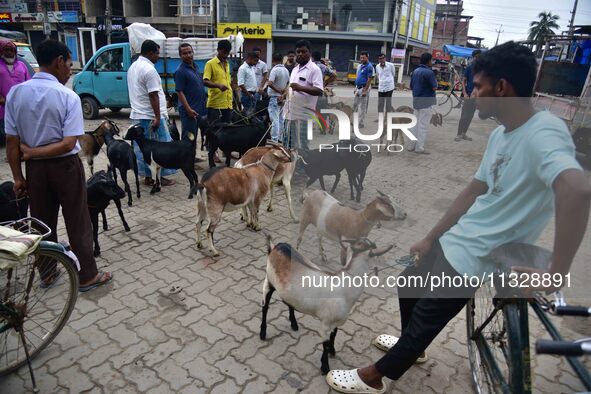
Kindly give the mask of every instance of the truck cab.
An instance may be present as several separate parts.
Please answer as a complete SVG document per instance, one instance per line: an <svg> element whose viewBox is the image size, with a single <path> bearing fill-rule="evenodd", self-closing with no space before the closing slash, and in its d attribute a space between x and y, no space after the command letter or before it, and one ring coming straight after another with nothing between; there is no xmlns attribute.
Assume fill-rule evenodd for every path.
<svg viewBox="0 0 591 394"><path fill-rule="evenodd" d="M90 59L81 72L75 75L73 81L73 89L81 98L84 119L94 119L98 117L100 108L108 108L115 112L130 106L127 82L127 72L131 64L131 51L128 43L119 43L105 46L99 49L95 55Z"/></svg>

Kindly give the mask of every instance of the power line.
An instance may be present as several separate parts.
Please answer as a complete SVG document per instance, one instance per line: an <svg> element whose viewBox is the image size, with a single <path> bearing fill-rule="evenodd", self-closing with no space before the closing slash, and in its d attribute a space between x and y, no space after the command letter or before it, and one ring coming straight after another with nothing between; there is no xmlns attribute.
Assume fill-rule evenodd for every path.
<svg viewBox="0 0 591 394"><path fill-rule="evenodd" d="M497 33L497 38L495 44L496 47L498 45L499 37L502 32L503 32L505 31L500 29L502 29L502 24L501 24L498 30L496 30L498 34Z"/></svg>

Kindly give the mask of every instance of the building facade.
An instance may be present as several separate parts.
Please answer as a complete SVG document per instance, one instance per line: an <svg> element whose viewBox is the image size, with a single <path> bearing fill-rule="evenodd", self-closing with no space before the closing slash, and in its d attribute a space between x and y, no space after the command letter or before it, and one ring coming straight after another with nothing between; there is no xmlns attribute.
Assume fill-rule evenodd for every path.
<svg viewBox="0 0 591 394"><path fill-rule="evenodd" d="M395 29L399 15L397 47L402 48L429 50L435 13L435 0L407 0L397 8L397 1L389 0L367 0L362 2L347 0L300 0L296 2L289 0L218 0L217 15L218 28L216 32L217 36L225 36L231 33L226 29L263 27L272 31L271 38L246 37L245 51L255 46L262 48L263 59L270 59L272 52L286 53L294 48L295 42L300 39L308 39L312 44L314 50L331 59L338 71L347 71L350 59L357 59L361 51L368 51L372 61L376 61L378 53L386 53L389 58Z"/></svg>

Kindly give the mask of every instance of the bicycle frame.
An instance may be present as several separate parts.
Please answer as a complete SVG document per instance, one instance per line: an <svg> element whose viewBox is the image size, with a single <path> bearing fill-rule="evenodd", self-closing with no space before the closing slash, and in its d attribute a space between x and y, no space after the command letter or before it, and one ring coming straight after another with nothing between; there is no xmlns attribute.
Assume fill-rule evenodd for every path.
<svg viewBox="0 0 591 394"><path fill-rule="evenodd" d="M529 302L532 308L544 326L546 330L551 336L553 340L563 340L563 339L559 332L550 320L538 301L534 300ZM587 390L591 390L591 376L589 373L576 357L565 357Z"/></svg>

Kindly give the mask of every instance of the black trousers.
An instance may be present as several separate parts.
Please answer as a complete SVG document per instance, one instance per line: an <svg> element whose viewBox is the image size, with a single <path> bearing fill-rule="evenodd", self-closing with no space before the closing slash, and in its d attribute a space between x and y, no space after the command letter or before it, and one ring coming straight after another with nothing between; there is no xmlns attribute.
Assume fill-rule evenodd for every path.
<svg viewBox="0 0 591 394"><path fill-rule="evenodd" d="M217 121L225 123L231 123L232 114L232 110L231 108L227 109L218 109L208 108L207 110L208 112L207 117L209 122L212 123L215 121Z"/></svg>
<svg viewBox="0 0 591 394"><path fill-rule="evenodd" d="M391 91L382 92L378 92L378 113L383 112L384 112L384 106L386 111L387 112L392 112L393 110L391 104L391 98L394 90L389 90Z"/></svg>
<svg viewBox="0 0 591 394"><path fill-rule="evenodd" d="M409 267L403 271L402 276L406 277L411 285L404 287L398 287L398 293L401 318L402 333L398 341L375 365L378 371L389 378L395 380L399 379L414 363L452 318L456 316L473 296L478 288L468 287L459 288L451 286L447 287L443 286L434 288L433 292L415 287L409 277L416 276L426 278L427 276L444 275L451 277L459 276L446 259L438 241L433 247L429 255L425 257L418 267Z"/></svg>
<svg viewBox="0 0 591 394"><path fill-rule="evenodd" d="M468 129L473 118L475 113L476 107L476 99L472 98L466 98L463 103L461 111L461 115L458 127L458 131L457 135L459 136L467 133Z"/></svg>

